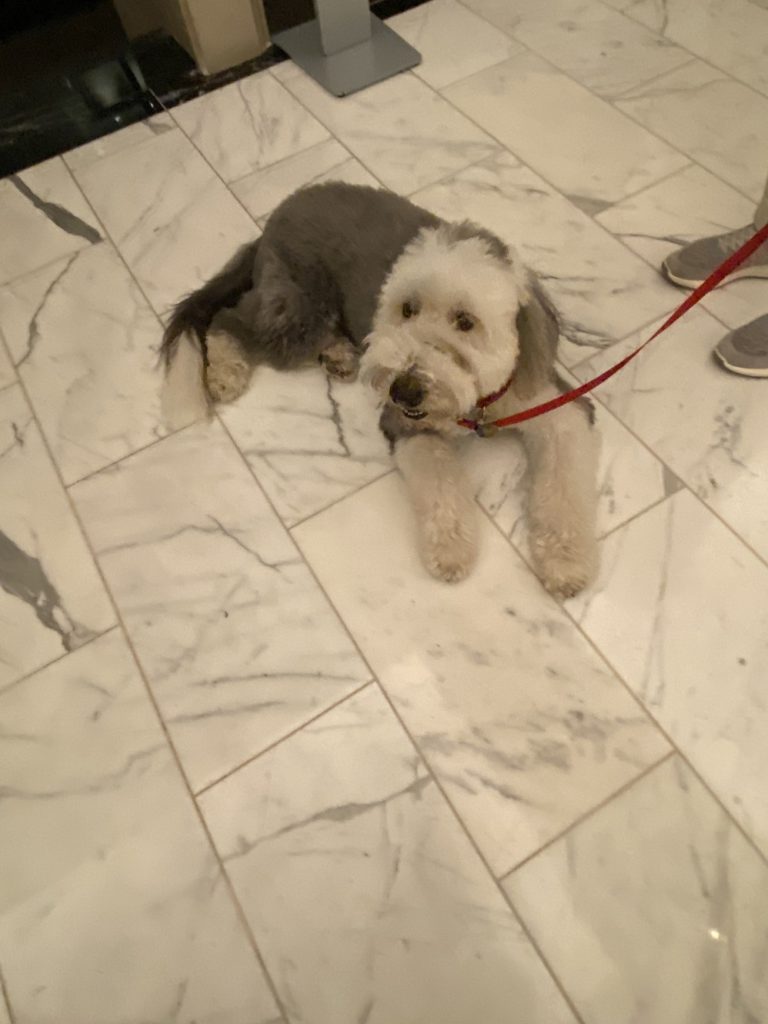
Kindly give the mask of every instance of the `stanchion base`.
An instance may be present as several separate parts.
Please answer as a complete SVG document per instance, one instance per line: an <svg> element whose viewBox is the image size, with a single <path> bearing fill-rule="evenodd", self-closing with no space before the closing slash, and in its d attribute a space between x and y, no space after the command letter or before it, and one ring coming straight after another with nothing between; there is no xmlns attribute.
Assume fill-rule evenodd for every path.
<svg viewBox="0 0 768 1024"><path fill-rule="evenodd" d="M333 95L343 97L418 65L421 61L421 55L377 17L371 14L371 36L363 42L329 56L324 53L321 46L319 25L316 19L276 34L272 41L290 56L295 63Z"/></svg>

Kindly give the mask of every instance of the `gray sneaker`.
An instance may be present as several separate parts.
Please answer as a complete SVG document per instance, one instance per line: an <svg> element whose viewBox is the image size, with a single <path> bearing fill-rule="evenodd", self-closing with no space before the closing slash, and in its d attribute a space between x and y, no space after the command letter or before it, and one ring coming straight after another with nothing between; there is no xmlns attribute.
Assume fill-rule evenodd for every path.
<svg viewBox="0 0 768 1024"><path fill-rule="evenodd" d="M714 351L717 357L728 370L741 375L758 378L768 378L768 315L764 315L729 333L719 342Z"/></svg>
<svg viewBox="0 0 768 1024"><path fill-rule="evenodd" d="M699 285L722 263L724 259L735 251L754 234L755 228L752 224L743 228L722 234L697 240L672 253L663 261L662 270L667 279L679 286L693 289ZM768 278L768 242L766 242L734 272L729 276L725 282L743 277L761 277Z"/></svg>

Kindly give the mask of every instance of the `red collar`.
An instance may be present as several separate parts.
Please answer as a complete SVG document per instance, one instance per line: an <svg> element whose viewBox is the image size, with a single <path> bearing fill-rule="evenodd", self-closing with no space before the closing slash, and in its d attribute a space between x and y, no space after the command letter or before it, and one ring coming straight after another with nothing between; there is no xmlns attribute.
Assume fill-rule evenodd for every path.
<svg viewBox="0 0 768 1024"><path fill-rule="evenodd" d="M481 397L476 403L475 409L484 409L497 401L504 396L511 386L514 380L515 373L514 370L501 388L496 391Z"/></svg>
<svg viewBox="0 0 768 1024"><path fill-rule="evenodd" d="M496 402L505 395L513 383L515 376L514 370L505 383L497 390L481 397L476 403L475 410L482 411ZM462 418L457 421L459 425L480 432L479 428L483 425L481 419Z"/></svg>

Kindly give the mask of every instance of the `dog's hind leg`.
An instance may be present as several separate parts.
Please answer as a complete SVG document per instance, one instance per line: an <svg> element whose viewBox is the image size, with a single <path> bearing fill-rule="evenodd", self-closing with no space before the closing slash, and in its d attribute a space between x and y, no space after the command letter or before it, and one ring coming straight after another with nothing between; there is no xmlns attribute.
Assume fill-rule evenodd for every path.
<svg viewBox="0 0 768 1024"><path fill-rule="evenodd" d="M534 569L548 590L559 597L571 597L585 587L595 576L598 558L596 536L597 472L599 437L591 422L591 406L580 401L522 424L521 429L529 460L530 489L529 498L529 545ZM557 393L553 387L552 394L537 394L536 402L543 401Z"/></svg>
<svg viewBox="0 0 768 1024"><path fill-rule="evenodd" d="M247 390L254 370L254 363L244 343L245 333L248 329L234 310L223 310L214 318L206 335L207 364L205 370L205 378L206 388L211 399L215 402L232 402Z"/></svg>
<svg viewBox="0 0 768 1024"><path fill-rule="evenodd" d="M448 582L458 582L469 574L477 556L477 510L469 489L464 480L460 465L452 445L437 434L424 432L399 440L396 447L396 460L405 481L414 508L422 558L431 575Z"/></svg>

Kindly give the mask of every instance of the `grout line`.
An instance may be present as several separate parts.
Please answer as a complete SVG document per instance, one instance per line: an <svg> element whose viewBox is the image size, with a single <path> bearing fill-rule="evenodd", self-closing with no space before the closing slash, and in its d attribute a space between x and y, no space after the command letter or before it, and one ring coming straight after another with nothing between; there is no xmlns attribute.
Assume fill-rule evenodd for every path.
<svg viewBox="0 0 768 1024"><path fill-rule="evenodd" d="M611 8L609 4L601 4L618 13L633 24L644 28L658 38L666 41L692 55L692 59L704 64L717 73L724 76L747 89L762 100L768 100L768 94L760 91L757 87L743 79L738 77L731 71L714 64L709 58L698 55L685 44L679 42L666 34L666 27L660 32L654 28L648 26L631 16L628 12L635 6L634 2L621 9ZM752 0L748 0L751 4Z"/></svg>
<svg viewBox="0 0 768 1024"><path fill-rule="evenodd" d="M116 619L113 624L90 637L84 642L71 650L63 650L61 654L38 666L0 687L0 698L11 692L17 687L22 685L38 674L50 668L70 655L78 652L86 648L98 640L106 636L120 626Z"/></svg>
<svg viewBox="0 0 768 1024"><path fill-rule="evenodd" d="M670 748L664 755L644 768L640 772L594 806L580 815L570 824L548 840L535 851L523 858L511 868L498 878L502 885L513 875L551 847L557 844L591 818L598 814L609 805L623 796L670 759L681 756L677 750Z"/></svg>
<svg viewBox="0 0 768 1024"><path fill-rule="evenodd" d="M0 1003L4 1003L11 1024L15 1024L16 1018L13 1012L6 982L1 966L0 968Z"/></svg>
<svg viewBox="0 0 768 1024"><path fill-rule="evenodd" d="M568 994L525 923L515 909L474 838L446 792L437 774L395 706L333 600L326 590L311 564L306 558L298 540L292 539L308 570L358 655L370 673L372 682L379 690L412 746L424 765L428 774L443 798L447 806L517 922L579 1024L585 1024ZM277 513L270 499L243 453L236 446L224 423L222 427L226 432L268 504ZM373 481L364 486L371 486Z"/></svg>
<svg viewBox="0 0 768 1024"><path fill-rule="evenodd" d="M146 303L148 309L154 316L157 321L159 330L158 339L162 336L164 326L161 315L150 301L142 284L126 260L118 243L108 230L96 211L88 196L70 167L63 161L69 175L95 218L98 225L102 228L104 241L113 248ZM136 145L141 145L153 140L145 139Z"/></svg>
<svg viewBox="0 0 768 1024"><path fill-rule="evenodd" d="M560 602L552 598L554 602L563 612L602 662L614 676L643 714L655 727L703 786L731 823L735 827L764 863L768 866L768 851L763 852L756 840L750 836L746 829L733 815L710 783L705 780L701 773L652 712L643 702L624 677L585 630L578 619L571 613L567 602ZM533 572L529 556L507 537L485 509L480 505L481 510L518 555L531 572ZM658 507L665 502L670 501L676 496L673 494L666 497L654 507Z"/></svg>
<svg viewBox="0 0 768 1024"><path fill-rule="evenodd" d="M353 150L349 146L341 137L337 135L327 123L307 106L300 97L296 95L290 87L291 79L287 82L279 81L282 86L303 109L329 132L330 136L347 150L352 158L356 159L363 167L379 184L381 188L399 195L407 196L414 193L403 193L397 192L385 184L380 176ZM423 80L419 79L410 70L403 73L403 76L414 78L426 85Z"/></svg>
<svg viewBox="0 0 768 1024"><path fill-rule="evenodd" d="M643 193L666 183L671 179L687 172L693 168L698 166L689 155L687 165L673 170L659 178L651 185L646 184L633 191L628 192L619 200L594 213L587 213L600 227L604 226L596 219L603 214L610 211L619 206L642 195ZM607 229L614 237L623 242L623 237Z"/></svg>
<svg viewBox="0 0 768 1024"><path fill-rule="evenodd" d="M499 147L495 154L487 154L469 163L457 170L455 169L425 185L420 185L415 189L410 192L400 194L406 198L413 199L419 192L426 191L450 181L469 170L482 165L500 155L508 154L517 159L516 157L494 138L489 135Z"/></svg>
<svg viewBox="0 0 768 1024"><path fill-rule="evenodd" d="M623 344L634 335L644 333L661 324L669 315L669 311L655 316L646 323L639 327L631 330L626 334L616 339L611 343L602 347L594 346L582 346L590 349L584 357L571 364L567 364L557 357L565 370L575 377L574 371L596 358L605 352L613 349ZM597 390L590 393L593 397L599 394ZM576 383L581 383L578 377ZM571 340L566 337L567 341Z"/></svg>
<svg viewBox="0 0 768 1024"><path fill-rule="evenodd" d="M529 927L506 892L500 880L495 874L477 842L447 793L440 779L401 716L396 706L383 685L376 679L378 687L394 716L417 754L424 764L430 777L475 853L499 893L553 982L578 1024L586 1024L565 986L561 981Z"/></svg>
<svg viewBox="0 0 768 1024"><path fill-rule="evenodd" d="M192 137L188 135L181 125L176 119L172 110L168 110L176 128L189 143L241 208L254 226L254 234L258 233L260 235L261 229L256 220L239 197L234 191L201 149ZM179 107L185 104L178 104Z"/></svg>
<svg viewBox="0 0 768 1024"><path fill-rule="evenodd" d="M114 469L135 456L147 451L166 440L171 438L195 425L206 422L202 419L170 430L166 433L122 455L118 458L83 475L64 485L67 489L75 487L90 480L95 477Z"/></svg>
<svg viewBox="0 0 768 1024"><path fill-rule="evenodd" d="M669 498L683 490L690 490L681 480L682 487L676 491L669 494L664 493L658 498L654 500L644 507L603 533L598 535L597 539L598 543L601 543L612 535L628 526L638 519L662 504ZM658 460L661 467L664 468L665 464Z"/></svg>
<svg viewBox="0 0 768 1024"><path fill-rule="evenodd" d="M756 558L758 562L768 568L768 559L762 554L715 508L701 497L676 469L668 463L664 457L658 452L630 425L604 400L595 392L591 392L592 398L604 411L615 418L633 438L659 462L669 470L683 484L683 488L689 492L714 518L718 520L737 541ZM666 495L664 500L681 492L677 491L670 495Z"/></svg>
<svg viewBox="0 0 768 1024"><path fill-rule="evenodd" d="M256 230L261 233L262 229L258 222L259 218L253 216L230 185L236 184L257 171L279 166L283 161L309 152L316 147L332 140L337 142L349 155L346 159L355 158L381 186L385 187L369 167L337 137L325 123L318 117L288 88L287 84L271 76L306 113L329 133L329 138L316 143L263 168L257 168L231 183L226 181L191 136L187 134L182 126L173 115L172 111L168 111L179 131L183 134L227 190L231 194L254 224ZM264 217L269 217L274 210L270 210ZM266 69L266 73L271 74L270 69Z"/></svg>
<svg viewBox="0 0 768 1024"><path fill-rule="evenodd" d="M374 684L374 679L370 679L306 719L276 740L194 792L195 799L208 793L225 781L279 746L342 705L347 701L355 697Z"/></svg>
<svg viewBox="0 0 768 1024"><path fill-rule="evenodd" d="M329 135L329 138L320 141L265 165L257 167L230 181L221 180L231 191L233 186L237 185L256 174L279 169L283 165L299 157L306 156L326 145L330 142L339 142L336 138ZM347 156L343 158L329 170L334 169L354 155L345 147L340 142ZM177 121L176 126L185 134L184 130ZM193 139L187 136L190 142L194 145ZM267 216L270 214L260 215Z"/></svg>
<svg viewBox="0 0 768 1024"><path fill-rule="evenodd" d="M98 241L91 242L64 253L33 268L24 271L0 283L0 291L18 284L30 277L69 259L73 260L87 251L94 249L103 243L108 245L111 241L105 233ZM102 229L104 225L97 221ZM16 365L12 360L12 365Z"/></svg>
<svg viewBox="0 0 768 1024"><path fill-rule="evenodd" d="M115 614L116 620L144 686L147 697L152 707L178 771L182 785L187 793L211 850L214 856L244 932L264 979L283 1018L288 1020L285 1008L270 974L250 926L214 843L208 826L197 803L168 726L161 713L160 708L119 607L106 578L72 496L64 485L59 468L53 457L52 451L44 434L23 382L19 383L42 438L43 445L50 460L59 483L65 495L80 532Z"/></svg>
<svg viewBox="0 0 768 1024"><path fill-rule="evenodd" d="M325 506L310 513L303 518L293 523L289 526L284 524L287 530L291 532L316 518L351 497L358 494L370 486L378 482L396 471L396 467L392 465L373 478L364 482L348 492L336 498Z"/></svg>

